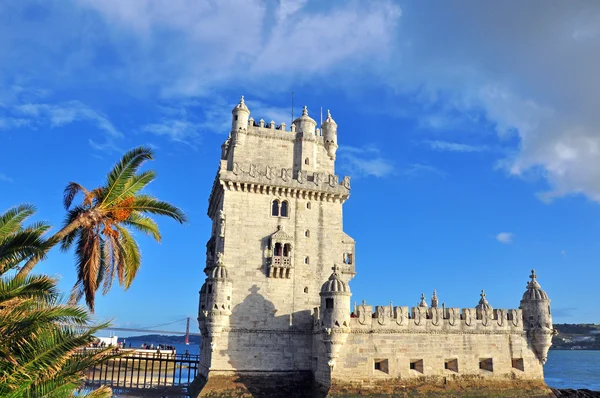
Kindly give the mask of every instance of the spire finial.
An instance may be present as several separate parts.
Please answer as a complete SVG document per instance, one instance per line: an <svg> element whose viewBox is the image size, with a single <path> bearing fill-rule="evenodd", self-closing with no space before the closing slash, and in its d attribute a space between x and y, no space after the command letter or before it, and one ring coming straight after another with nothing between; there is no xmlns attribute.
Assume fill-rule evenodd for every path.
<svg viewBox="0 0 600 398"><path fill-rule="evenodd" d="M530 277L533 280L531 281L535 281L537 277L537 276L534 269L532 269Z"/></svg>
<svg viewBox="0 0 600 398"><path fill-rule="evenodd" d="M302 113L303 117L304 115L308 115L308 113L307 106L304 106L303 109Z"/></svg>
<svg viewBox="0 0 600 398"><path fill-rule="evenodd" d="M327 111L327 118L331 118L331 114L329 108Z"/></svg>
<svg viewBox="0 0 600 398"><path fill-rule="evenodd" d="M244 96L242 95L240 100L240 104L244 104Z"/></svg>
<svg viewBox="0 0 600 398"><path fill-rule="evenodd" d="M486 295L484 291L484 289L482 289L481 292L480 297L481 295L481 299L485 299Z"/></svg>
<svg viewBox="0 0 600 398"><path fill-rule="evenodd" d="M333 268L332 266L333 273L337 275L339 270L340 272L341 270L341 268L336 264L334 264Z"/></svg>
<svg viewBox="0 0 600 398"><path fill-rule="evenodd" d="M421 298L421 302L417 305L420 307L428 307L428 303L427 305L426 300L424 293L422 293Z"/></svg>

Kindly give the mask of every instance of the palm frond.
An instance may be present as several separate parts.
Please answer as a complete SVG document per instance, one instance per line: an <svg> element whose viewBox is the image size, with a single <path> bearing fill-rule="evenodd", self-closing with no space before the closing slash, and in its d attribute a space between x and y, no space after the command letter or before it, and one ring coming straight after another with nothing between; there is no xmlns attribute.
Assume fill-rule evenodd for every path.
<svg viewBox="0 0 600 398"><path fill-rule="evenodd" d="M9 209L5 212L0 215L0 239L5 238L21 229L23 221L36 212L36 208L32 205L27 204L23 204Z"/></svg>
<svg viewBox="0 0 600 398"><path fill-rule="evenodd" d="M158 226L154 220L139 213L132 213L128 219L122 222L123 224L145 234L154 238L157 242L161 242L161 237L160 232Z"/></svg>
<svg viewBox="0 0 600 398"><path fill-rule="evenodd" d="M119 241L120 245L123 249L122 257L123 257L122 267L118 269L119 273L119 283L124 286L125 289L129 288L139 269L141 264L141 255L138 244L127 229L127 228L121 226L117 226L119 233Z"/></svg>
<svg viewBox="0 0 600 398"><path fill-rule="evenodd" d="M89 191L79 184L75 182L70 182L65 189L63 195L63 204L65 209L68 210L71 206L72 202L76 195L80 192L85 195L89 195Z"/></svg>
<svg viewBox="0 0 600 398"><path fill-rule="evenodd" d="M147 160L153 160L153 152L149 147L140 146L127 152L108 174L105 188L107 189L103 199L102 205L109 206L120 195L121 195L130 179L133 177L141 165Z"/></svg>
<svg viewBox="0 0 600 398"><path fill-rule="evenodd" d="M156 178L156 174L153 170L149 170L132 176L126 182L121 192L113 197L110 202L105 201L104 206L114 205L118 205L123 200L136 194L144 188L151 182Z"/></svg>
<svg viewBox="0 0 600 398"><path fill-rule="evenodd" d="M135 197L135 199L132 205L132 210L135 212L156 214L170 217L181 223L187 222L187 218L183 212L183 211L167 202L161 201L149 195L140 195Z"/></svg>

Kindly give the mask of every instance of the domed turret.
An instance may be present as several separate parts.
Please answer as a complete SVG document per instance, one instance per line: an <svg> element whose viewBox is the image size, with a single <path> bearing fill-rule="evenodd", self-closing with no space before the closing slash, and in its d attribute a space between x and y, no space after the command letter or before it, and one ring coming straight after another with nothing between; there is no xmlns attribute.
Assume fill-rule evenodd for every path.
<svg viewBox="0 0 600 398"><path fill-rule="evenodd" d="M301 134L305 137L310 136L314 137L315 133L316 126L317 124L315 120L308 116L308 111L305 105L302 112L302 116L293 121L293 124L296 128L296 132Z"/></svg>
<svg viewBox="0 0 600 398"><path fill-rule="evenodd" d="M323 123L321 127L323 135L324 144L327 151L329 157L334 161L336 157L336 151L338 147L337 142L337 125L331 116L329 109L327 112L327 117Z"/></svg>
<svg viewBox="0 0 600 398"><path fill-rule="evenodd" d="M325 344L328 356L328 364L332 370L335 365L335 361L342 346L346 341L350 328L350 301L351 293L349 287L341 278L341 269L336 265L332 268L333 272L327 281L322 285L320 294L321 298L321 305L320 309L321 317L321 325L324 329L323 342Z"/></svg>
<svg viewBox="0 0 600 398"><path fill-rule="evenodd" d="M244 130L247 129L250 112L244 101L244 96L241 96L240 102L232 109L232 131L236 132L240 129Z"/></svg>
<svg viewBox="0 0 600 398"><path fill-rule="evenodd" d="M428 308L428 303L427 305L426 299L424 293L422 293L421 297L421 301L419 302L418 307L424 308Z"/></svg>
<svg viewBox="0 0 600 398"><path fill-rule="evenodd" d="M201 330L203 330L209 335L213 335L220 332L222 328L227 326L231 312L232 281L229 277L228 271L223 261L223 254L218 252L216 264L206 270L207 278L200 292L200 301L199 322Z"/></svg>
<svg viewBox="0 0 600 398"><path fill-rule="evenodd" d="M486 314L491 314L493 310L492 306L489 304L486 298L486 295L483 289L482 290L480 295L480 299L478 304L476 307L476 315L478 319L482 319L485 313Z"/></svg>
<svg viewBox="0 0 600 398"><path fill-rule="evenodd" d="M527 332L527 337L537 356L543 365L546 361L548 351L551 345L552 336L555 332L553 328L550 306L550 301L546 293L537 281L537 276L534 269L530 276L531 280L527 284L527 289L523 296L520 304L523 314L523 319L524 327Z"/></svg>

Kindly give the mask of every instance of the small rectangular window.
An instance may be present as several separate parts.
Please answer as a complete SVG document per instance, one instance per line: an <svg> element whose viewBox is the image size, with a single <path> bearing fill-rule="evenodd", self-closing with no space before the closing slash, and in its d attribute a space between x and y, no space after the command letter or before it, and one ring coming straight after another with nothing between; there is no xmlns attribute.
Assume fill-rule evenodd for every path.
<svg viewBox="0 0 600 398"><path fill-rule="evenodd" d="M455 372L458 372L458 359L446 359L444 363L444 368L447 370Z"/></svg>
<svg viewBox="0 0 600 398"><path fill-rule="evenodd" d="M333 298L326 298L326 309L333 309L334 307L334 303Z"/></svg>
<svg viewBox="0 0 600 398"><path fill-rule="evenodd" d="M212 284L208 284L207 288L208 292L208 294L211 294L212 292Z"/></svg>
<svg viewBox="0 0 600 398"><path fill-rule="evenodd" d="M512 361L512 368L517 369L521 371L524 371L524 363L523 358L513 358Z"/></svg>
<svg viewBox="0 0 600 398"><path fill-rule="evenodd" d="M493 359L491 358L481 358L479 361L479 368L486 371L493 372Z"/></svg>
<svg viewBox="0 0 600 398"><path fill-rule="evenodd" d="M423 364L423 360L421 359L410 360L410 369L420 373L423 373L424 369Z"/></svg>
<svg viewBox="0 0 600 398"><path fill-rule="evenodd" d="M388 359L375 359L374 362L374 370L389 374L389 370Z"/></svg>

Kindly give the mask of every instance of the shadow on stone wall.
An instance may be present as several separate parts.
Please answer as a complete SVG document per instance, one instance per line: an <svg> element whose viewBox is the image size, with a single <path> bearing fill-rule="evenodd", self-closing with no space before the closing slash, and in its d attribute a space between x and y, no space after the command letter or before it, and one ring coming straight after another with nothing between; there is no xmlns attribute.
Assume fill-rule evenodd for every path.
<svg viewBox="0 0 600 398"><path fill-rule="evenodd" d="M327 397L327 392L316 387L312 373L305 364L304 369L297 365L301 362L294 357L295 353L292 344L285 344L285 339L298 338L291 334L251 333L242 335L232 333L227 348L230 365L235 369L247 369L253 373L242 373L231 376L209 376L209 381L197 382L194 390L202 390L199 396L214 397L254 397L258 398L285 397ZM242 327L257 330L265 329L286 331L294 328L290 321L290 315L275 316L277 311L275 305L261 294L258 286L254 285L249 290L249 295L240 303L233 307L230 322L231 328ZM278 358L283 358L291 365L281 369L273 368ZM310 319L310 311L302 311L294 314L294 319ZM310 353L303 352L296 355L310 356ZM310 363L310 358L303 358L304 363ZM313 338L306 337L311 343ZM311 328L310 323L304 327ZM255 366L247 365L254 362Z"/></svg>

